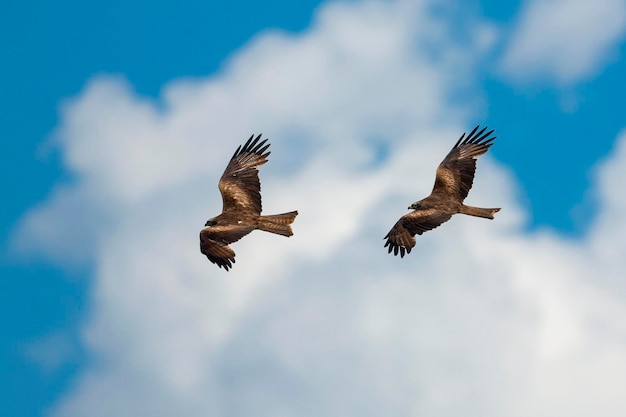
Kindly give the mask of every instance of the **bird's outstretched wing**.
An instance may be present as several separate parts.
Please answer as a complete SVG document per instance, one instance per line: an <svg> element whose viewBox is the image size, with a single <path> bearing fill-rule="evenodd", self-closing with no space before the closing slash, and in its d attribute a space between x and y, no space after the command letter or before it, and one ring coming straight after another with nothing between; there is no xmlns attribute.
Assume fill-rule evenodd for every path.
<svg viewBox="0 0 626 417"><path fill-rule="evenodd" d="M228 271L235 262L235 252L227 245L211 240L201 240L201 251L211 262Z"/></svg>
<svg viewBox="0 0 626 417"><path fill-rule="evenodd" d="M235 261L235 252L227 245L237 241L255 229L253 226L227 225L225 226L215 226L204 228L200 233L200 250L213 263L228 270Z"/></svg>
<svg viewBox="0 0 626 417"><path fill-rule="evenodd" d="M388 248L388 253L394 252L394 256L399 254L402 258L406 253L410 253L416 242L414 237L416 234L420 235L426 231L434 229L451 218L452 214L442 213L435 209L430 209L426 210L416 210L401 217L383 239L388 239L384 246Z"/></svg>
<svg viewBox="0 0 626 417"><path fill-rule="evenodd" d="M476 158L486 152L492 145L496 137L488 137L493 133L493 129L485 134L486 127L479 131L479 126L476 126L466 138L464 133L438 167L432 195L439 195L454 199L461 202L467 197L468 193L472 186L476 168Z"/></svg>
<svg viewBox="0 0 626 417"><path fill-rule="evenodd" d="M259 215L262 209L260 190L260 184L257 167L266 163L269 152L263 153L269 148L270 144L266 144L267 139L259 142L261 135L253 139L253 134L243 146L238 147L231 159L219 181L218 186L222 195L223 205L223 212L236 211L249 211Z"/></svg>

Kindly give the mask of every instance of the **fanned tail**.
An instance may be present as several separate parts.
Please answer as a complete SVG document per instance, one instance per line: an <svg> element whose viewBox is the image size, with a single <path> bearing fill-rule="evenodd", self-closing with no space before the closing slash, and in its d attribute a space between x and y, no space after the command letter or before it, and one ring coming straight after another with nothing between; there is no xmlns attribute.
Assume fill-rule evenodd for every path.
<svg viewBox="0 0 626 417"><path fill-rule="evenodd" d="M274 215L264 215L259 217L258 225L258 229L268 232L277 234L288 237L293 235L291 226L299 212L293 211L291 212Z"/></svg>

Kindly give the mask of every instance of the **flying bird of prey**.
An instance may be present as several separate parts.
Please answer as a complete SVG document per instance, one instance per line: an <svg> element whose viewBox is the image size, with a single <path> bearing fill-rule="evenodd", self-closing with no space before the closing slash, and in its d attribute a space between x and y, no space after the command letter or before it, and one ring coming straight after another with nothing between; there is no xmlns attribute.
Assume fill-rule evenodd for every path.
<svg viewBox="0 0 626 417"><path fill-rule="evenodd" d="M387 239L384 246L388 248L388 253L400 254L401 257L410 252L416 243L414 236L435 228L450 219L452 215L459 213L493 220L495 214L501 208L481 208L464 205L463 202L472 186L476 168L476 159L491 147L496 137L490 137L494 130L485 133L486 127L477 132L479 126L476 126L467 137L463 134L445 158L440 164L437 169L434 187L429 196L410 205L408 209L413 211L401 217L383 239Z"/></svg>
<svg viewBox="0 0 626 417"><path fill-rule="evenodd" d="M261 215L262 208L260 190L260 184L257 167L266 163L269 152L263 153L269 148L270 144L266 144L267 138L259 142L261 135L253 139L253 134L243 146L238 147L227 166L219 181L218 186L222 196L223 206L221 214L208 220L200 233L200 250L211 262L228 271L235 261L235 253L228 245L235 242L256 229L289 237L293 235L291 225L298 213L297 211L274 215Z"/></svg>

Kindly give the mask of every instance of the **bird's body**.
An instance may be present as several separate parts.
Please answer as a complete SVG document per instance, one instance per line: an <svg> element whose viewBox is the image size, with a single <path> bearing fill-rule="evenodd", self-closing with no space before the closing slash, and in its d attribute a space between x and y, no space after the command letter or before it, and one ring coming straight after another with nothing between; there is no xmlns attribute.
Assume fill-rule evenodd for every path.
<svg viewBox="0 0 626 417"><path fill-rule="evenodd" d="M260 190L260 184L257 167L266 163L269 152L263 153L269 148L269 144L265 145L267 138L259 143L260 135L253 139L252 135L243 147L238 147L219 181L218 186L222 195L223 205L222 213L206 222L205 227L200 233L200 250L213 263L226 270L230 269L235 261L235 252L227 245L237 241L254 230L261 230L285 236L293 235L291 225L299 212L295 211L276 215L261 215L262 208Z"/></svg>
<svg viewBox="0 0 626 417"><path fill-rule="evenodd" d="M401 257L410 252L415 245L415 236L437 227L448 220L455 214L460 213L473 216L493 219L495 214L501 208L483 208L467 206L463 202L472 186L476 167L476 159L487 151L497 137L489 137L494 130L484 133L486 127L479 131L477 126L466 138L464 133L452 149L437 168L435 183L431 194L427 197L410 205L409 209L415 210L400 218L385 237L389 254L393 251L396 256L399 252Z"/></svg>

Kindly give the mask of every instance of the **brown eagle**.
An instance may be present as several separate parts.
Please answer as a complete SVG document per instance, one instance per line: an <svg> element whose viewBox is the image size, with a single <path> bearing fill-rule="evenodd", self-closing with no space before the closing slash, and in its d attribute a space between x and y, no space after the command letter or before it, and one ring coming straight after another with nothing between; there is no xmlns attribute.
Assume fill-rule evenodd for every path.
<svg viewBox="0 0 626 417"><path fill-rule="evenodd" d="M211 262L228 271L235 261L235 252L227 245L239 240L244 236L257 229L289 237L293 235L291 225L299 212L295 211L276 215L261 215L262 208L260 190L260 184L257 167L266 163L269 152L263 153L269 148L270 144L266 144L267 139L259 142L261 135L253 139L253 134L242 147L238 147L226 168L219 181L218 186L222 196L223 205L222 214L208 220L200 233L200 250Z"/></svg>
<svg viewBox="0 0 626 417"><path fill-rule="evenodd" d="M435 228L450 219L452 215L459 213L491 219L501 208L481 208L464 205L463 202L472 186L476 168L476 159L491 147L496 137L489 137L495 130L484 133L487 127L477 132L480 126L476 126L467 137L463 134L445 158L437 168L435 183L431 194L427 197L410 205L408 209L413 211L400 218L385 237L387 241L384 246L388 248L388 253L400 254L401 257L410 252L416 243L414 236Z"/></svg>

